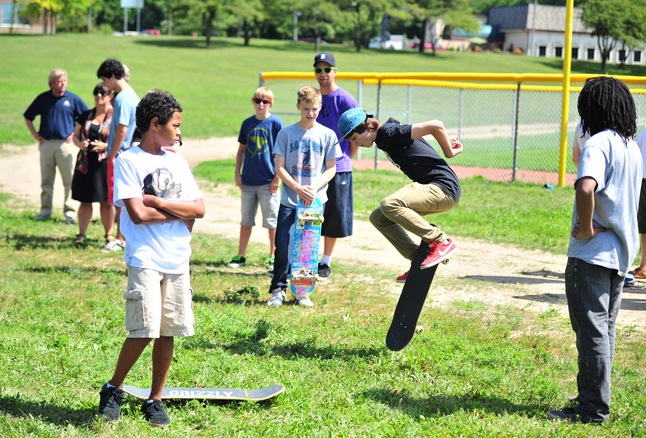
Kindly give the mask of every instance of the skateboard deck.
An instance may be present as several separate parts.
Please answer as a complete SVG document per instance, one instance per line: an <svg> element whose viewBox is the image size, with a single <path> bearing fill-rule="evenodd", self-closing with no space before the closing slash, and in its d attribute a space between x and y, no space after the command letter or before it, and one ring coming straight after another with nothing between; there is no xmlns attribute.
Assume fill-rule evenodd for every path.
<svg viewBox="0 0 646 438"><path fill-rule="evenodd" d="M319 199L315 198L310 206L304 207L300 198L297 206L291 252L290 291L296 299L307 297L314 291L318 277L319 248L324 209Z"/></svg>
<svg viewBox="0 0 646 438"><path fill-rule="evenodd" d="M422 242L418 248L412 261L410 270L399 299L394 314L393 319L386 337L386 344L389 349L393 351L399 351L406 347L416 332L418 320L428 293L436 272L438 265L422 270L419 266L426 257L430 248L427 243ZM442 263L449 262L447 260Z"/></svg>
<svg viewBox="0 0 646 438"><path fill-rule="evenodd" d="M162 399L202 399L228 401L263 401L274 397L284 392L285 387L281 385L276 385L252 390L236 388L172 388L164 387L162 394ZM124 392L141 399L147 399L150 393L150 389L144 388L140 388L128 385L123 385Z"/></svg>

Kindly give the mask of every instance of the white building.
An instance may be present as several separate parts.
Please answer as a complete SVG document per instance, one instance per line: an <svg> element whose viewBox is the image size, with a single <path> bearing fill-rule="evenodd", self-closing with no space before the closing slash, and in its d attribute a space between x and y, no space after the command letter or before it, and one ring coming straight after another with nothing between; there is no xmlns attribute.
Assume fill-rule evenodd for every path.
<svg viewBox="0 0 646 438"><path fill-rule="evenodd" d="M519 49L531 56L538 56L562 58L565 44L565 30L566 8L561 6L554 6L530 4L505 7L492 8L488 14L488 23L504 36L504 50ZM586 28L581 21L582 8L574 8L573 13L572 40L572 59L595 61L601 62L601 54L597 44L597 38L592 36L592 29ZM634 48L629 54L626 64L645 64L643 48ZM611 51L608 62L616 63L620 62L620 57L625 54L619 45Z"/></svg>

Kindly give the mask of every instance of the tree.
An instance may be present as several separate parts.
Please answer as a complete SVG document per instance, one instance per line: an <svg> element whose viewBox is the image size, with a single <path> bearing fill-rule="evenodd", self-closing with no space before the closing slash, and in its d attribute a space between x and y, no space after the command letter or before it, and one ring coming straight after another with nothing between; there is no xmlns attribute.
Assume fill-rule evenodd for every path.
<svg viewBox="0 0 646 438"><path fill-rule="evenodd" d="M339 6L343 13L342 22L351 23L352 38L356 51L359 53L362 47L368 47L370 38L375 35L379 35L384 16L392 16L398 14L396 5L404 2L396 0L347 0L345 1L340 1Z"/></svg>
<svg viewBox="0 0 646 438"><path fill-rule="evenodd" d="M620 68L624 69L625 63L634 47L643 46L646 35L646 0L635 0L626 2L626 17L622 24L621 35L619 38L621 45L623 56L620 56Z"/></svg>
<svg viewBox="0 0 646 438"><path fill-rule="evenodd" d="M582 22L587 27L593 29L592 35L596 36L598 45L601 55L601 72L606 74L606 69L607 61L611 52L622 38L626 21L631 8L627 7L630 0L587 0L583 7L583 11L581 17Z"/></svg>
<svg viewBox="0 0 646 438"><path fill-rule="evenodd" d="M472 14L471 4L470 0L418 0L409 2L407 8L412 16L420 20L420 30L421 36L418 50L422 54L425 50L425 42L429 41L431 44L433 56L435 56L435 48L436 40L435 35L431 31L432 26L440 19L448 26L459 27L470 32L475 32L479 29L480 23Z"/></svg>

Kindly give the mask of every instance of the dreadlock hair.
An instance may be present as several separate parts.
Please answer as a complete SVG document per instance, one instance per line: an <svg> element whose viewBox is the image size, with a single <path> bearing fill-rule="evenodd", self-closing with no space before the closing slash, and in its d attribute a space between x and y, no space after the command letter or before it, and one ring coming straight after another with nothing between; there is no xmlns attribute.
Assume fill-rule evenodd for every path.
<svg viewBox="0 0 646 438"><path fill-rule="evenodd" d="M588 79L580 93L577 104L578 112L581 117L583 134L587 132L592 136L606 129L612 129L626 141L634 136L637 130L636 123L636 110L633 98L628 88L623 82L611 77L602 76Z"/></svg>

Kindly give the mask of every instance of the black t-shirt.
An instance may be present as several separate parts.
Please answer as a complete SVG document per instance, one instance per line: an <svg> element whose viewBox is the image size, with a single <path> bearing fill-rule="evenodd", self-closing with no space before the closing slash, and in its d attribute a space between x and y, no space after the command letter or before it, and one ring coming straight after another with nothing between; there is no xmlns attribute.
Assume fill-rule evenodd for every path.
<svg viewBox="0 0 646 438"><path fill-rule="evenodd" d="M461 194L461 190L457 176L445 161L431 145L422 138L411 140L411 124L403 124L390 117L380 128L377 132L375 143L378 148L386 153L391 162L412 180L421 184L435 184L458 202Z"/></svg>

